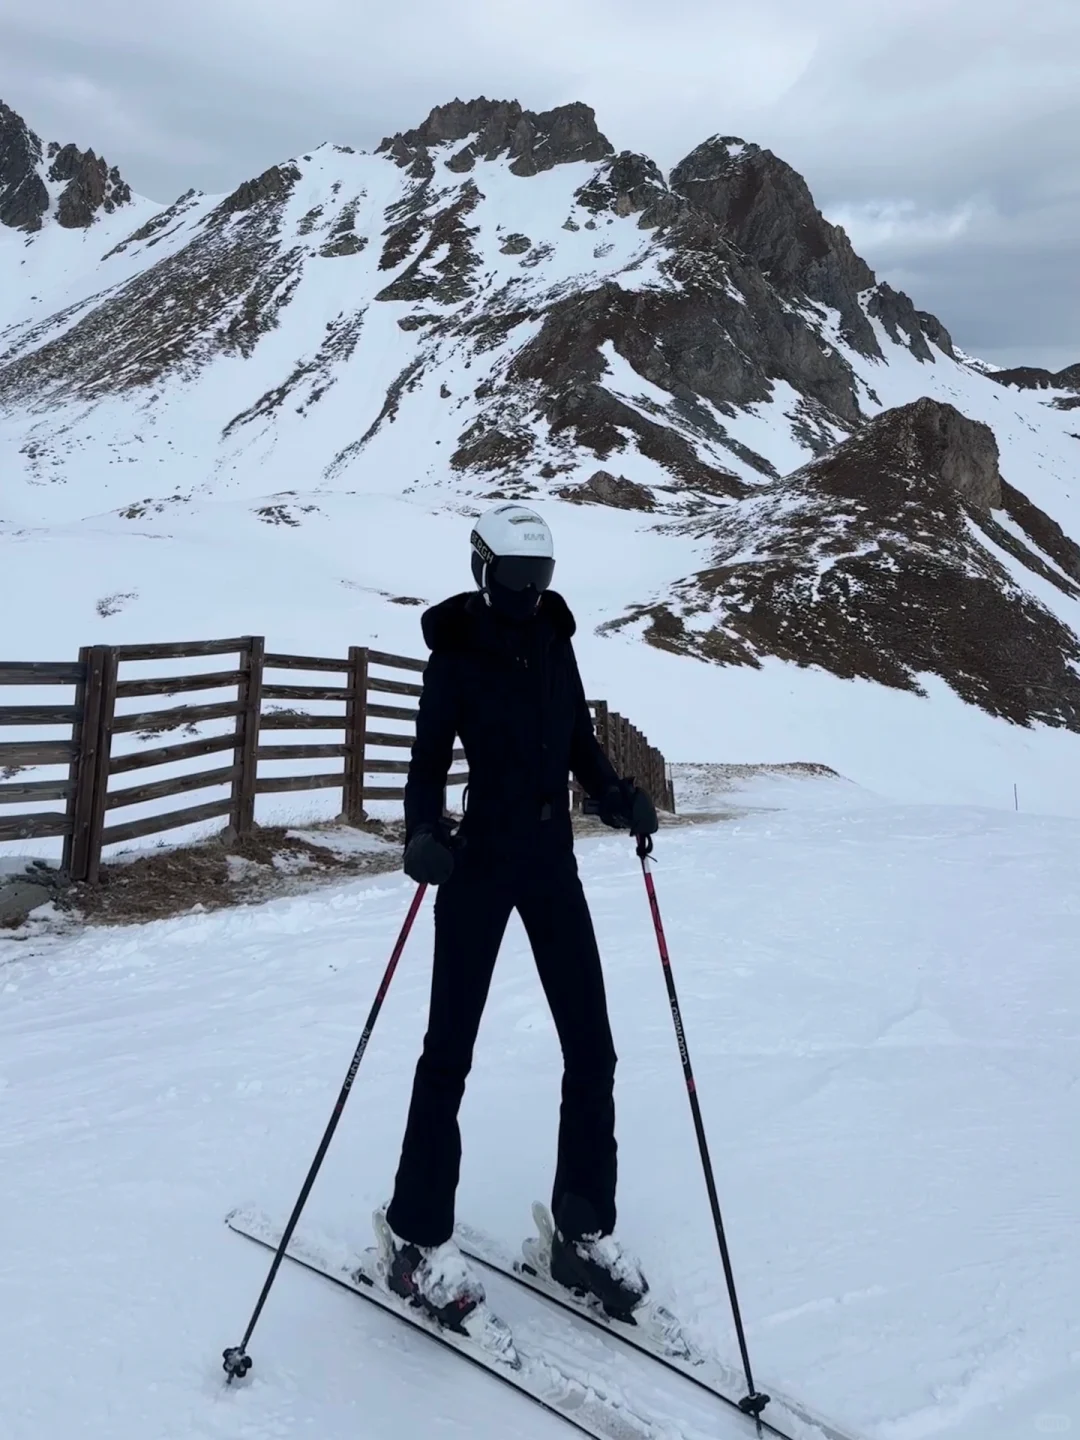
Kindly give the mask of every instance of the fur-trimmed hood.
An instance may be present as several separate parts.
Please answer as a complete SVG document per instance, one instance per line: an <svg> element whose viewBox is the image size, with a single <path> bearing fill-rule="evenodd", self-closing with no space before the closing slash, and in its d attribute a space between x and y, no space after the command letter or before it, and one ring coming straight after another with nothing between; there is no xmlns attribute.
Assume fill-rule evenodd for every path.
<svg viewBox="0 0 1080 1440"><path fill-rule="evenodd" d="M457 594L430 608L424 613L421 623L424 640L432 651L443 649L464 649L487 643L497 622L478 591ZM576 621L566 602L559 593L548 590L542 595L536 620L524 623L546 624L558 639L571 640L576 630Z"/></svg>

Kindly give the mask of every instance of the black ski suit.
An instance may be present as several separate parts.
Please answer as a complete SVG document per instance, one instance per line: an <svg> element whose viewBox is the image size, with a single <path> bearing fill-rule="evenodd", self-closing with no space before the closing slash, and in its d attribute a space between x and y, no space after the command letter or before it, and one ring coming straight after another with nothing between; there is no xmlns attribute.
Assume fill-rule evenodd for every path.
<svg viewBox="0 0 1080 1440"><path fill-rule="evenodd" d="M613 1230L615 1223L616 1152L613 1089L616 1057L610 1032L602 972L593 927L574 859L568 788L571 771L589 796L598 798L619 781L596 739L571 643L576 623L561 596L548 591L535 618L520 624L500 619L478 594L458 595L426 612L422 630L433 655L426 670L405 797L406 833L440 820L455 733L464 747L470 776L463 824L456 843L454 872L437 892L431 1007L423 1051L417 1066L404 1143L388 1220L396 1235L420 1245L438 1245L452 1235L461 1153L458 1113L500 943L512 910L521 916L559 1037L564 1061L558 1152L552 1202L556 1222L567 1237Z"/></svg>

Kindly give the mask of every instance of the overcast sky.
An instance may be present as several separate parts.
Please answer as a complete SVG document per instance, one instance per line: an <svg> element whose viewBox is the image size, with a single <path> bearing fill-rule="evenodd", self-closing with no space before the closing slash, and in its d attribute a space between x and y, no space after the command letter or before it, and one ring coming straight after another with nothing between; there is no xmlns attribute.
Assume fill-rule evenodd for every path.
<svg viewBox="0 0 1080 1440"><path fill-rule="evenodd" d="M193 185L213 193L326 139L370 149L386 134L417 124L434 104L477 95L517 99L532 110L584 99L616 148L642 150L667 168L711 133L735 134L769 147L804 173L821 209L847 226L857 248L877 271L943 320L961 346L992 361L1060 366L1080 359L1080 0L548 0L541 4L512 0L181 0L4 0L0 13L0 95L46 139L73 140L106 155L140 193L165 202Z"/></svg>

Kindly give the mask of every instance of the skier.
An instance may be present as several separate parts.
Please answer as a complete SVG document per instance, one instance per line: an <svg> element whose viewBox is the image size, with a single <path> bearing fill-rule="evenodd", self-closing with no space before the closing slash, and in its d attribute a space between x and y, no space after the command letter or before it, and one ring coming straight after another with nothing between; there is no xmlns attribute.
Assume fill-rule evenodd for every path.
<svg viewBox="0 0 1080 1440"><path fill-rule="evenodd" d="M616 1149L613 1092L615 1061L599 954L573 851L568 778L572 771L607 825L641 835L657 830L657 814L646 791L617 776L595 736L571 642L576 622L562 597L549 589L555 567L551 532L542 517L516 503L504 503L484 513L470 535L475 592L456 595L424 613L421 627L432 654L425 674L405 795L405 872L416 882L438 886L430 1015L415 1081L393 1197L384 1217L391 1236L386 1278L391 1289L455 1330L484 1299L482 1286L451 1240L461 1152L458 1112L498 951L512 909L522 918L560 1041L564 1063L557 1162L552 1199L555 1232L550 1269L556 1282L596 1297L610 1314L628 1318L649 1289L637 1264L615 1238ZM456 835L444 816L445 787L455 735L461 738L469 769L464 819Z"/></svg>

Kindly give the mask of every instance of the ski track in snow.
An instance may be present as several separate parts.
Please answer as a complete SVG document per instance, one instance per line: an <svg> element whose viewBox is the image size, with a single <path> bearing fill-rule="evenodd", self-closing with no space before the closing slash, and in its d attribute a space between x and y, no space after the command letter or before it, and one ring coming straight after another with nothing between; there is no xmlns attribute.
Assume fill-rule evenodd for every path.
<svg viewBox="0 0 1080 1440"><path fill-rule="evenodd" d="M1077 822L960 808L841 802L833 783L824 802L661 835L657 879L758 1382L780 1388L872 1440L1005 1440L1080 1427L1080 1240L1075 1223L1077 1106L1080 1095L1080 980L1075 967ZM385 877L251 908L53 940L0 940L0 1223L0 1390L5 1440L275 1440L279 1437L559 1436L561 1424L363 1304L294 1269L281 1272L251 1346L256 1368L246 1388L223 1388L219 1351L238 1341L266 1270L264 1256L226 1231L225 1212L249 1200L284 1219L320 1137L409 898L405 880ZM626 840L586 841L579 852L605 959L619 1067L620 1230L659 1292L728 1363L738 1360L642 883ZM512 1245L528 1230L530 1201L548 1195L558 1102L558 1047L517 921L500 961L465 1103L460 1217ZM432 917L426 906L391 991L347 1110L305 1215L306 1226L368 1245L371 1211L389 1192L425 1019ZM661 1413L669 1440L727 1439L726 1423L700 1396L624 1357L493 1282L490 1295L522 1333L599 1372L606 1390ZM782 801L783 783L758 794Z"/></svg>

